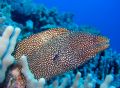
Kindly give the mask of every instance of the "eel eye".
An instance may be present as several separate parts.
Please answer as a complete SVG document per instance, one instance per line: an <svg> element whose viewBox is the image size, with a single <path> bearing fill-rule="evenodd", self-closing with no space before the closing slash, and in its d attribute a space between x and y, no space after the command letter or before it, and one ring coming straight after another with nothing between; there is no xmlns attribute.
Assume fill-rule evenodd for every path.
<svg viewBox="0 0 120 88"><path fill-rule="evenodd" d="M57 66L59 64L60 60L60 53L59 55L60 51L58 49L58 52L54 55L53 60L53 64L54 62Z"/></svg>
<svg viewBox="0 0 120 88"><path fill-rule="evenodd" d="M56 54L53 59L54 62L55 60L55 62L59 60L59 56L60 55Z"/></svg>

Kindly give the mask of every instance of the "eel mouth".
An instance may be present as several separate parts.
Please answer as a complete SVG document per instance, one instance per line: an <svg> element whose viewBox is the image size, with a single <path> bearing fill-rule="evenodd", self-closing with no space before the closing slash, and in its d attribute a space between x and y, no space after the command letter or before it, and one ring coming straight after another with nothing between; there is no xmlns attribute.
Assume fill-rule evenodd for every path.
<svg viewBox="0 0 120 88"><path fill-rule="evenodd" d="M97 51L101 51L104 50L108 48L110 44L109 45L110 40L108 38L104 37L98 36L98 42L94 47Z"/></svg>
<svg viewBox="0 0 120 88"><path fill-rule="evenodd" d="M109 45L110 40L108 38L101 36L99 36L93 40L94 44L88 48L85 50L87 50L87 54L93 54L93 55L98 53L99 52L100 52L108 48L110 44ZM88 51L89 51L89 52L88 53Z"/></svg>
<svg viewBox="0 0 120 88"><path fill-rule="evenodd" d="M85 49L88 50L81 53L83 53L81 56L85 58L85 57L88 58L93 58L97 53L102 51L108 48L109 46L109 42L110 40L108 38L104 37L98 36L96 44L93 44L95 45L88 47L90 48ZM84 55L85 52L87 54ZM96 40L95 39L95 41L96 41Z"/></svg>

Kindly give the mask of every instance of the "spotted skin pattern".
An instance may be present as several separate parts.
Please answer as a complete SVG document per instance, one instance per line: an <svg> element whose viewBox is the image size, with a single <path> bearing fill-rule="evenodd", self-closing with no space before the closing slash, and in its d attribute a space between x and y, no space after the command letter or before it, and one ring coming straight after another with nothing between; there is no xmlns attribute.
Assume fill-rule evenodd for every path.
<svg viewBox="0 0 120 88"><path fill-rule="evenodd" d="M105 49L109 46L109 41L107 38L100 36L95 35L93 34L78 32L71 32L65 29L61 28L57 28L55 29L50 30L40 33L36 34L22 41L17 45L15 53L15 58L18 60L23 54L27 56L28 57L28 61L29 67L31 71L34 75L36 79L42 78L46 78L48 80L51 78L68 71L74 69L80 65L83 64L91 58L95 56L96 53Z"/></svg>

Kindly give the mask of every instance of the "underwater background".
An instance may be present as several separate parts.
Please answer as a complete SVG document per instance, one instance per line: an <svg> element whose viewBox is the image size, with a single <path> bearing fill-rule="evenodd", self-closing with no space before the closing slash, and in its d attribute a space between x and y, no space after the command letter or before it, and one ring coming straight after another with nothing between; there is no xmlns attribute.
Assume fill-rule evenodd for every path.
<svg viewBox="0 0 120 88"><path fill-rule="evenodd" d="M0 88L25 88L25 86L28 88L120 88L120 40L120 1L118 0L69 0L71 1L63 0L51 0L53 1L47 0L0 0L0 36L3 36L4 31L8 29L11 30L12 28L8 26L11 25L13 26L11 27L15 27L14 31L6 40L1 37L0 41L0 49L1 47L0 54ZM56 77L54 77L47 81L45 81L45 77L40 79L39 81L34 78L35 74L31 73L32 68L29 65L30 61L28 62L26 61L27 57L22 57L21 63L19 64L26 68L21 72L20 73L18 69L16 70L17 67L15 61L16 63L16 56L15 55L17 51L16 46L20 43L19 42L34 34L49 30L49 29L53 29L54 31L54 28L65 28L69 30L70 31L74 31L79 32L79 31L92 34L99 35L107 36L110 40L110 46L109 48L98 53L95 57L90 60L85 62L81 65L71 71L68 71L68 72ZM18 32L14 32L19 30L15 28L18 27L22 30L21 31L20 36ZM14 47L12 46L16 47L12 50L14 52L9 52L9 48ZM17 49L19 49L24 50L24 49L25 48L21 47ZM17 35L16 38L17 40L14 39L15 34ZM9 41L8 45L5 41ZM36 58L37 56L32 55ZM14 56L12 59L10 57ZM34 61L35 60L31 60L31 62ZM19 75L15 76L19 73ZM57 57L58 59L58 56L54 56ZM10 34L9 32L8 35Z"/></svg>
<svg viewBox="0 0 120 88"><path fill-rule="evenodd" d="M109 37L111 41L111 47L112 47L119 52L120 52L120 46L119 48L120 42L120 21L119 23L120 19L120 1L118 0L79 0L73 1L75 0L70 0L69 2L65 0L57 1L59 0L51 0L53 1L46 0L42 1L44 0L34 0L35 3L40 4L40 3L45 5L45 6L49 8L56 7L59 12L69 12L74 14L74 22L79 25L88 25L96 27L97 29L101 31L101 32Z"/></svg>

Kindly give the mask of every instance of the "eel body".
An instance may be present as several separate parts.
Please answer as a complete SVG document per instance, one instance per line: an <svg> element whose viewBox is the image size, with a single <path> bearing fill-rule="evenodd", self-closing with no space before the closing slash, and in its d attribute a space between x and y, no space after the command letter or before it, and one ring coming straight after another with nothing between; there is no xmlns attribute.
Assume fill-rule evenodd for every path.
<svg viewBox="0 0 120 88"><path fill-rule="evenodd" d="M76 32L71 32L65 29L61 28L57 28L55 29L50 30L40 33L39 33L25 39L19 43L18 44L15 51L15 55L16 60L19 60L22 55L26 55L28 59L27 59L29 67L31 71L34 75L36 79L42 78L46 78L47 80L58 75L68 71L74 69L80 65L81 65L93 57L99 52L105 49L109 46L109 40L105 37L92 34L88 33Z"/></svg>

